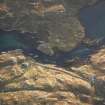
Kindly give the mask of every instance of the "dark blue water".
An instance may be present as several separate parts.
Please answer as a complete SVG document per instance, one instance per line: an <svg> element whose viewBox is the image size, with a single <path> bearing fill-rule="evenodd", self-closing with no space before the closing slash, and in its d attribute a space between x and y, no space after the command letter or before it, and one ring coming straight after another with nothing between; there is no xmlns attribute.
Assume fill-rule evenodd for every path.
<svg viewBox="0 0 105 105"><path fill-rule="evenodd" d="M4 51L16 49L20 48L21 50L24 46L25 49L25 45L22 43L18 41L18 37L17 36L19 33L15 31L10 32L8 31L4 31L0 30L0 51Z"/></svg>
<svg viewBox="0 0 105 105"><path fill-rule="evenodd" d="M86 35L89 37L94 38L98 38L96 39L105 37L105 1L104 0L100 2L99 2L93 6L88 7L84 8L83 7L80 11L80 19L83 24L85 27Z"/></svg>

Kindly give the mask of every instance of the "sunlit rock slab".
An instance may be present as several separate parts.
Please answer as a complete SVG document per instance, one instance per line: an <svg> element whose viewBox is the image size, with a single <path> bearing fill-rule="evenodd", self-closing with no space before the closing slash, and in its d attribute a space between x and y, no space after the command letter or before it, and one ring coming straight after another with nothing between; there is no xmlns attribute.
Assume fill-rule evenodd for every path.
<svg viewBox="0 0 105 105"><path fill-rule="evenodd" d="M0 55L0 100L1 104L6 103L4 104L11 105L15 105L15 101L17 104L18 105L24 105L22 104L29 105L48 105L46 104L55 105L66 105L64 104L71 105L82 105L80 104L87 105L91 105L92 102L91 97L94 92L91 87L90 83L77 74L62 68L58 67L57 67L54 65L42 64L37 62L33 59L25 55L24 54L21 50L13 50L15 51L3 52ZM88 102L86 101L89 100Z"/></svg>

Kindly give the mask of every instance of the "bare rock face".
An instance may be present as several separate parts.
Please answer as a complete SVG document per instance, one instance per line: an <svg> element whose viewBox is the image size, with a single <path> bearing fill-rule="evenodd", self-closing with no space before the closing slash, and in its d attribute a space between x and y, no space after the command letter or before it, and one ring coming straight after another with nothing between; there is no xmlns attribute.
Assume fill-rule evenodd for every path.
<svg viewBox="0 0 105 105"><path fill-rule="evenodd" d="M22 52L18 51L8 51L10 52L0 54L0 104L3 105L66 105L92 105L92 94L94 94L93 90L92 90L91 86L87 81L77 74L69 71L64 70L66 69L56 67L53 65L45 65L35 62L32 58L25 56Z"/></svg>
<svg viewBox="0 0 105 105"><path fill-rule="evenodd" d="M38 34L37 36L36 34L32 36L31 35L26 38L26 39L30 39L28 37L31 37L32 41L32 46L35 47L33 46L37 47L33 44L36 42L36 37L40 40L37 40L39 44L40 45L36 48L39 50L47 54L51 55L59 51L69 51L73 49L78 44L79 44L84 37L85 36L84 29L79 20L79 9L87 5L91 5L95 3L95 2L99 0L64 0L59 1L59 0L24 0L26 1L18 0L2 0L4 1L0 2L0 29L7 30L17 30L23 32L39 33Z"/></svg>

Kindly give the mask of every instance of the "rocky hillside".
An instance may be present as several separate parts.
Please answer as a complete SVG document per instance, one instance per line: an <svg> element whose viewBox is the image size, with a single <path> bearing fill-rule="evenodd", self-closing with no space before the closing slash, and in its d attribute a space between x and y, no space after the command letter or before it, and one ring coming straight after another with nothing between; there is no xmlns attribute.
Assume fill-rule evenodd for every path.
<svg viewBox="0 0 105 105"><path fill-rule="evenodd" d="M79 20L79 10L85 6L94 4L97 0L52 0L23 0L25 1L19 0L4 0L0 1L0 29L5 30L16 30L22 32L22 33L27 32L34 33L34 35L24 35L23 37L21 36L22 41L24 39L26 44L30 44L26 42L31 42L31 46L36 47L35 43L37 42L39 45L38 44L37 49L49 55L53 55L55 52L64 51L69 51L76 47L81 41L84 37L85 35L84 28ZM37 34L37 35L35 34L36 32Z"/></svg>

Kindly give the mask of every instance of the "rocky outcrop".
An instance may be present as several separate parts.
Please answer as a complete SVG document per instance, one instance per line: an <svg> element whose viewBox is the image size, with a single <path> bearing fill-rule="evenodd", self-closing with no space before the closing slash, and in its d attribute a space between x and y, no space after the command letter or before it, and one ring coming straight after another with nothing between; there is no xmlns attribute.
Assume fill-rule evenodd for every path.
<svg viewBox="0 0 105 105"><path fill-rule="evenodd" d="M15 51L10 51L6 53L4 51L1 55L0 53L0 101L1 105L26 105L66 105L64 104L71 105L91 105L92 103L92 96L94 93L94 92L91 87L91 86L85 78L83 80L82 76L79 75L74 72L68 71L62 68L58 67L57 67L54 65L44 65L36 62L36 61L29 57L24 55L21 50L17 50Z"/></svg>
<svg viewBox="0 0 105 105"><path fill-rule="evenodd" d="M46 64L42 64L37 62L33 59L23 53L22 50L17 50L5 52L0 53L0 101L1 105L5 104L6 105L16 105L14 104L21 105L48 105L46 104L55 105L66 105L64 104L71 105L101 105L99 104L104 105L105 99L104 101L105 93L105 87L104 89L105 82L105 78L104 73L105 75L104 69L98 67L102 67L101 62L103 65L104 57L104 49L100 49L96 54L92 54L90 58L91 62L92 63L77 65L79 66L71 65L66 69L58 67L54 65Z"/></svg>
<svg viewBox="0 0 105 105"><path fill-rule="evenodd" d="M50 1L42 0L38 0L40 1L35 0L35 2L30 0L20 1L22 0L6 0L0 3L0 29L7 30L17 30L23 32L30 32L35 34L33 35L24 36L23 38L20 39L24 39L24 37L26 37L28 38L25 38L27 44L28 41L31 42L31 46L36 47L35 43L36 43L37 40L38 45L37 49L47 54L52 55L56 52L63 51L69 51L71 50L79 44L84 37L85 36L84 29L79 20L79 9L87 5L92 5L97 1L99 0L80 0L76 1L70 0L61 1L57 0L48 0ZM37 35L34 33L38 33Z"/></svg>

